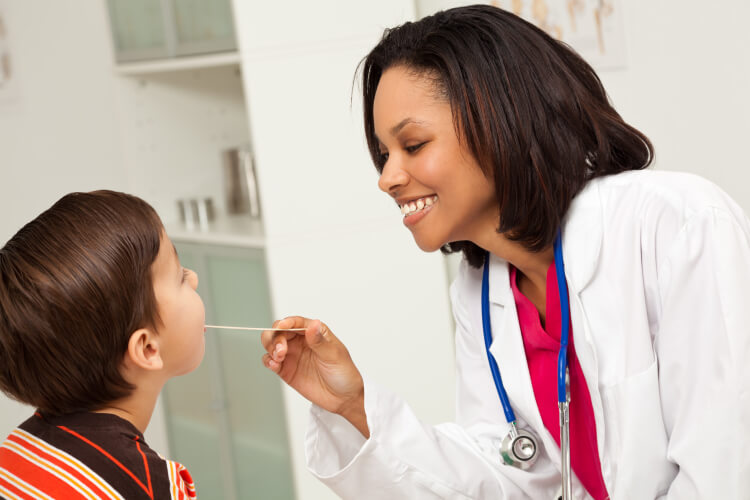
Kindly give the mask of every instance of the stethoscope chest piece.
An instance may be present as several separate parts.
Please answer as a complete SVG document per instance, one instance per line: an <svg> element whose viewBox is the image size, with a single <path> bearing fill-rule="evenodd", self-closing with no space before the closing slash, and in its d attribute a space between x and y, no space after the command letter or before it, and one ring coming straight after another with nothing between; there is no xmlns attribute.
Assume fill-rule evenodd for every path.
<svg viewBox="0 0 750 500"><path fill-rule="evenodd" d="M536 437L532 434L524 430L513 429L503 440L500 447L500 452L503 462L507 464L518 468L522 470L527 470L534 464L538 456L538 443Z"/></svg>

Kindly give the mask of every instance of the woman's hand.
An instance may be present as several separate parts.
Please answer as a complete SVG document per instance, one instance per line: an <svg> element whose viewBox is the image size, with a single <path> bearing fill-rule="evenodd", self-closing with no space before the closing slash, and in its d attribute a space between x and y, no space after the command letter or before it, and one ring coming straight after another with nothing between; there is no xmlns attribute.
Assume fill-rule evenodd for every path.
<svg viewBox="0 0 750 500"><path fill-rule="evenodd" d="M273 328L282 329L305 328L305 332L284 332L266 331L262 333L261 340L267 352L262 358L265 366L279 375L281 379L307 399L326 410L343 416L368 439L369 434L364 407L364 387L362 377L352 360L346 348L321 321L300 317L289 317L273 323Z"/></svg>

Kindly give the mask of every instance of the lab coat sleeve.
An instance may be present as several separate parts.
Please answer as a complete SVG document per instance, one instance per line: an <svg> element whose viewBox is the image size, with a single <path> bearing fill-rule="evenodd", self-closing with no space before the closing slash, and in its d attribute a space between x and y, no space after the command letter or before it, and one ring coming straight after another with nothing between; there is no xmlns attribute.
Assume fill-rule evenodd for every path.
<svg viewBox="0 0 750 500"><path fill-rule="evenodd" d="M349 422L338 416L313 405L306 440L306 457L309 470L342 498L362 500L481 499L528 498L496 473L472 437L456 424L443 424L435 427L422 424L402 399L366 380L365 385L365 407L371 438L365 439Z"/></svg>
<svg viewBox="0 0 750 500"><path fill-rule="evenodd" d="M747 313L750 301L750 228L746 217L739 210L708 208L686 220L659 268L659 287L662 311L654 343L658 360L660 392L668 441L668 459L678 465L678 472L666 495L666 499L704 498L747 499L750 492L750 330Z"/></svg>
<svg viewBox="0 0 750 500"><path fill-rule="evenodd" d="M487 438L487 434L498 435L497 429L475 422L467 422L467 426L450 423L434 426L423 424L402 398L365 379L365 409L371 438L366 439L346 420L313 405L306 440L306 457L309 470L342 498L362 500L413 500L432 499L436 500L497 499L511 498L520 500L539 497L528 492L530 473L500 465L496 443ZM465 337L468 320L456 303L456 284L452 289L458 336ZM465 389L472 386L471 380L462 380L470 374L458 369L458 385ZM459 396L459 404L473 405L481 398L475 393L476 398ZM457 356L464 357L463 344L457 340ZM463 408L459 413L473 414L478 408Z"/></svg>

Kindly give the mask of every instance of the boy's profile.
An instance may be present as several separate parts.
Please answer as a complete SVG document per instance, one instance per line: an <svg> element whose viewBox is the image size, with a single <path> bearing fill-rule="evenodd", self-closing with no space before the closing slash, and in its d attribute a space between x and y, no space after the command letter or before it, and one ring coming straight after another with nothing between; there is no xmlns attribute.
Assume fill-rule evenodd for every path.
<svg viewBox="0 0 750 500"><path fill-rule="evenodd" d="M144 442L143 433L151 417L159 392L169 378L189 372L200 364L204 351L204 306L196 291L198 279L194 272L181 267L177 254L153 208L137 197L110 191L68 194L20 230L0 251L0 389L12 398L38 409L0 444L0 498L46 498L65 499L88 498L160 499L196 497L190 473L180 464L163 459Z"/></svg>

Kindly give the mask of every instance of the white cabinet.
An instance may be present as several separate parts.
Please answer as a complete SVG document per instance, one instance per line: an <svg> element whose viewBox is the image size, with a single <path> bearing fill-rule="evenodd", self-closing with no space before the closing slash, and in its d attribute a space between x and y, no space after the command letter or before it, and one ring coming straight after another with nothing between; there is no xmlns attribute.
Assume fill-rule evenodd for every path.
<svg viewBox="0 0 750 500"><path fill-rule="evenodd" d="M233 15L230 0L107 0L116 59L119 63L134 61L171 58L176 57L236 50Z"/></svg>

